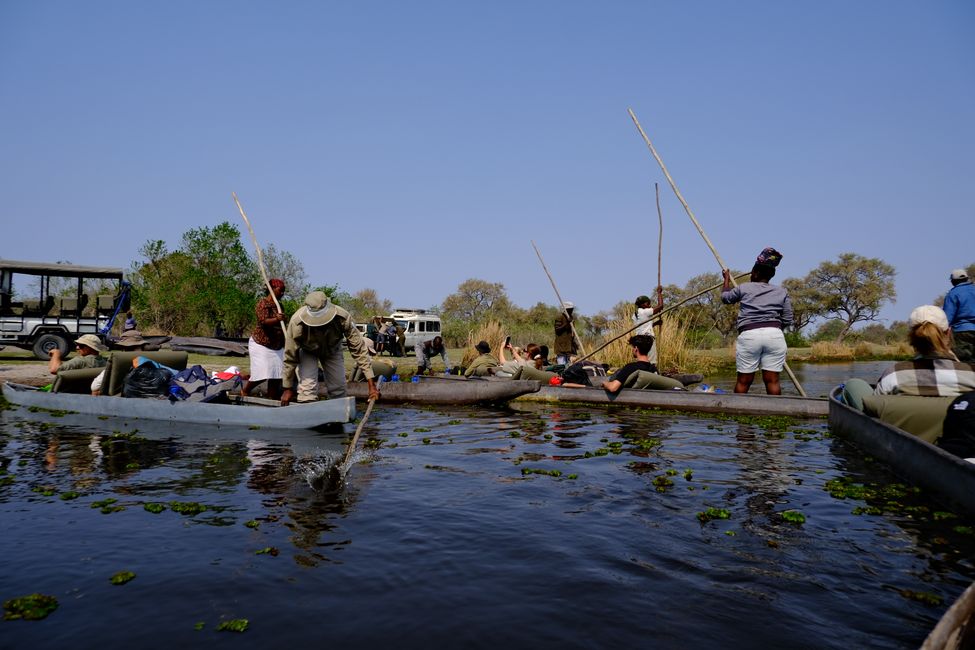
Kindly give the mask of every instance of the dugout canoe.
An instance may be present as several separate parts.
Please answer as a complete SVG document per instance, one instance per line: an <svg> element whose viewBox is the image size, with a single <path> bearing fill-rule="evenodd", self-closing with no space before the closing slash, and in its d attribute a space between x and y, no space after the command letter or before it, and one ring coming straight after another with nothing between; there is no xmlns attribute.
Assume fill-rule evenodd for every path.
<svg viewBox="0 0 975 650"><path fill-rule="evenodd" d="M828 401L829 407L828 419L831 432L849 440L866 453L890 466L897 475L909 482L936 493L971 515L975 515L975 464L966 461L914 435L871 416L842 402L841 395L842 387L836 387L830 393Z"/></svg>
<svg viewBox="0 0 975 650"><path fill-rule="evenodd" d="M434 405L502 404L520 396L540 391L540 382L533 380L514 380L454 377L450 378L422 377L419 382L385 382L379 385L381 396L379 403ZM347 386L348 394L362 400L368 398L368 385L364 382L350 382Z"/></svg>
<svg viewBox="0 0 975 650"><path fill-rule="evenodd" d="M352 421L356 416L355 400L351 397L340 398L300 404L295 403L283 408L278 402L256 398L238 398L228 403L173 401L168 399L132 398L49 392L29 386L8 382L3 385L3 397L12 405L87 415L119 418L189 423L200 425L277 429L319 429Z"/></svg>
<svg viewBox="0 0 975 650"><path fill-rule="evenodd" d="M921 646L921 650L961 650L975 647L975 582L963 592L942 617Z"/></svg>
<svg viewBox="0 0 975 650"><path fill-rule="evenodd" d="M715 393L692 391L637 389L625 388L614 394L600 388L572 388L543 386L538 392L519 397L517 401L531 401L567 404L584 404L615 405L642 408L652 408L687 412L741 415L777 415L799 417L826 417L828 413L827 399L757 394Z"/></svg>

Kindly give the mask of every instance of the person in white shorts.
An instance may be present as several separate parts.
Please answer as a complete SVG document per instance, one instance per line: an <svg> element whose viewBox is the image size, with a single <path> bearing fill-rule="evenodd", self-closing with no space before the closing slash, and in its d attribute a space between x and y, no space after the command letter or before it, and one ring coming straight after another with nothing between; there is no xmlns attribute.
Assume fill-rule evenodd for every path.
<svg viewBox="0 0 975 650"><path fill-rule="evenodd" d="M780 374L784 367L787 350L783 330L792 324L793 314L792 304L786 289L769 284L783 255L773 248L766 248L759 255L752 269L750 281L733 288L731 284L731 275L729 269L723 269L724 284L721 295L722 302L726 304L740 303L737 325L739 334L736 344L736 360L737 378L734 393L747 393L759 368L768 394L781 395Z"/></svg>

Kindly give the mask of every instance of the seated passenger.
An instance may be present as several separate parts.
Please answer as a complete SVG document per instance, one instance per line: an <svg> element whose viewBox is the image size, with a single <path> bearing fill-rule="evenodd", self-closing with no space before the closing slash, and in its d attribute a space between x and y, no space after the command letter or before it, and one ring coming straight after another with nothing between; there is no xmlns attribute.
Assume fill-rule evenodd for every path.
<svg viewBox="0 0 975 650"><path fill-rule="evenodd" d="M532 343L527 344L524 350L516 346L512 346L509 341L500 349L498 358L500 362L500 366L499 371L514 374L517 370L519 366L530 366L540 369L541 358L539 345ZM505 353L505 349L511 350L512 355L512 359L506 359Z"/></svg>
<svg viewBox="0 0 975 650"><path fill-rule="evenodd" d="M609 379L602 384L603 388L612 394L619 391L628 377L632 374L640 370L657 373L657 366L649 360L648 356L654 344L654 336L646 334L632 336L627 343L632 346L632 354L636 360L625 365L614 373Z"/></svg>
<svg viewBox="0 0 975 650"><path fill-rule="evenodd" d="M910 314L908 339L916 354L912 360L895 363L883 373L873 389L864 380L850 379L845 383L843 395L846 403L862 410L862 398L864 394L897 394L927 396L956 396L975 389L975 368L971 364L959 362L952 351L951 338L946 315L941 308L931 305L916 307Z"/></svg>
<svg viewBox="0 0 975 650"><path fill-rule="evenodd" d="M75 342L77 355L69 360L62 361L60 350L55 348L51 350L48 369L50 373L55 375L62 371L103 367L107 366L107 359L99 355L108 349L95 334L86 334L79 337ZM103 371L93 381L91 387L91 395L99 395L105 372Z"/></svg>
<svg viewBox="0 0 975 650"><path fill-rule="evenodd" d="M490 345L485 341L480 341L474 348L481 354L473 360L465 372L465 377L490 375L494 373L494 369L500 366L499 362L495 357L490 354Z"/></svg>

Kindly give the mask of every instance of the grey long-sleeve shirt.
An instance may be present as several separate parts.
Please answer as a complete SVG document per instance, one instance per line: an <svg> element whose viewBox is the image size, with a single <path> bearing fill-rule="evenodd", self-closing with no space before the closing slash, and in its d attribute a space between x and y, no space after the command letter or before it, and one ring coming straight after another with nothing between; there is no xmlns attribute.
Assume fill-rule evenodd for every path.
<svg viewBox="0 0 975 650"><path fill-rule="evenodd" d="M762 282L747 282L721 293L722 303L729 304L740 302L740 307L737 323L738 330L762 324L770 326L777 326L783 329L791 325L793 320L793 311L790 298L786 289L782 287Z"/></svg>

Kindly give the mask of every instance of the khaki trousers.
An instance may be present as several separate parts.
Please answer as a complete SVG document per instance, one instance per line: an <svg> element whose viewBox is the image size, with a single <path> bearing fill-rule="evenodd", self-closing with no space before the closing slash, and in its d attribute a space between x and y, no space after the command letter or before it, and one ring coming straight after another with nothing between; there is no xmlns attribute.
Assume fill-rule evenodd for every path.
<svg viewBox="0 0 975 650"><path fill-rule="evenodd" d="M304 402L319 400L319 376L318 369L320 365L324 372L324 383L328 399L346 396L346 385L344 361L342 351L342 343L338 342L331 350L311 352L303 349L298 349L298 364L296 370L298 383L297 390L297 402Z"/></svg>

